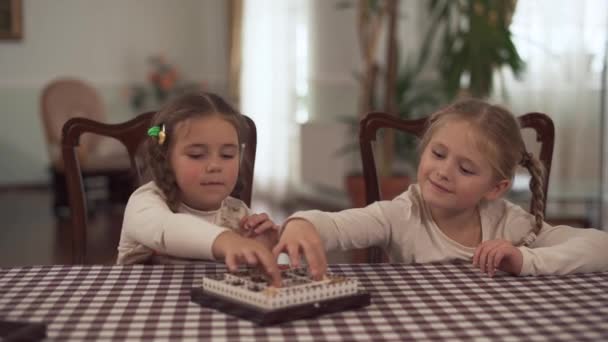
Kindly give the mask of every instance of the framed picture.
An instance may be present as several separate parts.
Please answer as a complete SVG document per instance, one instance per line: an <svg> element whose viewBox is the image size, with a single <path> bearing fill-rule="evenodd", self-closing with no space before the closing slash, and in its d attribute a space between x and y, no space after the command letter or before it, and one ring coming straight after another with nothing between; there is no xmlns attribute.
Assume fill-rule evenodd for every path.
<svg viewBox="0 0 608 342"><path fill-rule="evenodd" d="M21 40L23 32L22 25L22 0L0 0L0 40Z"/></svg>

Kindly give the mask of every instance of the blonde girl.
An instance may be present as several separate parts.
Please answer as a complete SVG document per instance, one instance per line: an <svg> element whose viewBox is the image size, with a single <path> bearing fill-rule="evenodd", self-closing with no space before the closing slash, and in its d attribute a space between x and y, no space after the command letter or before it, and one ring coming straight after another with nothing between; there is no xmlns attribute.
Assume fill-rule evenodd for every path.
<svg viewBox="0 0 608 342"><path fill-rule="evenodd" d="M542 167L538 159L526 151L517 120L508 110L478 100L468 99L453 104L433 114L420 146L421 152L416 184L392 201L381 201L363 208L346 210L335 213L316 211L298 212L291 216L282 227L282 234L274 252L287 251L294 263L298 263L301 253L306 256L311 272L316 277L322 276L326 269L325 250L362 248L378 245L384 248L392 262L409 263L424 263L466 260L492 277L498 269L515 275L559 274L608 270L608 234L595 229L580 229L564 226L551 226L544 221ZM525 166L532 175L531 187L533 206L532 214L502 198L511 185L517 165Z"/></svg>

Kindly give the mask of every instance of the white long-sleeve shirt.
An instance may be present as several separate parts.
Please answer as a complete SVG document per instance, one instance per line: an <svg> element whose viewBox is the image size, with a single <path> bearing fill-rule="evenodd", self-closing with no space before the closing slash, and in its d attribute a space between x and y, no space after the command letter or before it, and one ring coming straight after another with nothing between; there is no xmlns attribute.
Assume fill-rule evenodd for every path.
<svg viewBox="0 0 608 342"><path fill-rule="evenodd" d="M308 220L313 224L324 242L326 250L364 248L376 245L381 246L388 254L391 262L413 263L446 262L452 260L471 260L476 249L462 245L445 235L437 226L423 200L418 185L414 184L405 192L391 201L379 201L364 208L350 209L335 213L323 212L317 210L297 212L288 219L301 218ZM564 226L552 226L545 223L539 234L530 247L518 247L523 255L522 275L561 274L580 272L608 271L608 233L593 229L583 229ZM521 241L531 231L534 224L534 217L520 207L502 198L480 204L482 240L506 239L515 244Z"/></svg>
<svg viewBox="0 0 608 342"><path fill-rule="evenodd" d="M219 209L214 211L202 211L191 208L182 203L179 208L177 213L172 212L167 205L164 195L154 182L149 182L136 190L130 197L125 210L124 218L118 250L117 264L130 264L144 262L156 255L167 256L171 259L194 259L213 260L212 245L218 235L227 230L239 230L239 220L244 216L250 214L249 209L244 202L232 197L226 198Z"/></svg>

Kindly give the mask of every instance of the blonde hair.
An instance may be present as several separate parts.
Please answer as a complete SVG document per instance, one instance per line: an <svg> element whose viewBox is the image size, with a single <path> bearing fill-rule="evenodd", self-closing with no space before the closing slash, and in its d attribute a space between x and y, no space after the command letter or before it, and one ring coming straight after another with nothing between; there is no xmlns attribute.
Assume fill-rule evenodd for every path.
<svg viewBox="0 0 608 342"><path fill-rule="evenodd" d="M247 126L244 116L220 97L212 93L201 92L183 95L174 99L165 105L153 118L151 126L163 126L167 137L161 145L156 137L149 137L144 145L144 157L146 176L155 182L162 191L171 210L176 212L181 201L181 193L177 183L175 174L170 161L170 155L175 142L175 129L178 124L191 118L196 118L214 115L218 115L233 125L237 132L239 146L243 146L247 138ZM237 192L244 187L240 176L236 186Z"/></svg>
<svg viewBox="0 0 608 342"><path fill-rule="evenodd" d="M535 225L533 231L518 244L527 245L531 244L542 227L544 218L544 194L543 190L544 176L544 168L540 160L527 152L521 133L520 125L514 115L506 109L498 106L492 105L477 99L463 99L443 108L431 115L429 123L420 143L420 151L423 151L437 130L450 122L461 120L471 124L477 134L474 137L476 145L487 158L495 174L498 179L513 179L518 164L525 167L531 175L530 187L532 194L532 213L535 218Z"/></svg>

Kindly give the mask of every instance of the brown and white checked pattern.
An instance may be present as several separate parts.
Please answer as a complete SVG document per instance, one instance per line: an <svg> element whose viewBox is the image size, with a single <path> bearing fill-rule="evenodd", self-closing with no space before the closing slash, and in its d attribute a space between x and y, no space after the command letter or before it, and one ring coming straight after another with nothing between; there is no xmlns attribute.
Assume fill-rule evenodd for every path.
<svg viewBox="0 0 608 342"><path fill-rule="evenodd" d="M268 327L258 327L248 322L190 303L189 291L206 274L226 271L222 265L205 264L201 265L113 266L49 266L0 269L0 319L46 322L49 340L130 339L185 340L286 340L290 341L357 340L371 341L386 340L463 339L498 340L608 340L608 273L600 273L564 276L516 277L505 275L488 278L466 264L420 265L378 264L330 265L332 273L358 278L364 287L372 293L372 304L366 308Z"/></svg>

